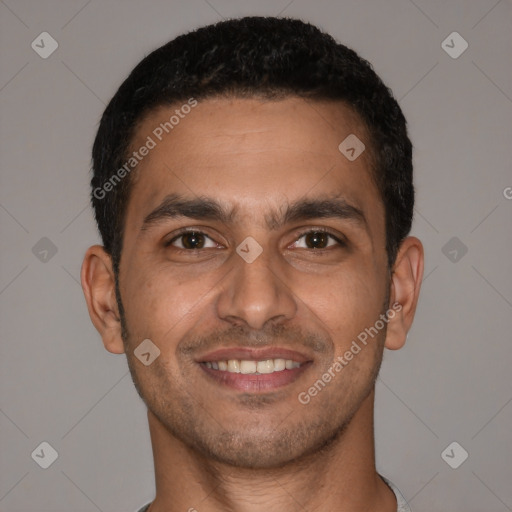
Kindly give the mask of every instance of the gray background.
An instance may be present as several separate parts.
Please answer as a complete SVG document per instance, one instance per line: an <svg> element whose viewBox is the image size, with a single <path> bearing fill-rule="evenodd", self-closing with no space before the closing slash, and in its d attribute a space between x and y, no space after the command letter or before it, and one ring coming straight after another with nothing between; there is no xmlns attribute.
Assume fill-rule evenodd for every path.
<svg viewBox="0 0 512 512"><path fill-rule="evenodd" d="M508 1L309 1L299 0L245 1L214 0L168 1L45 1L1 0L1 154L2 184L0 196L1 244L0 300L2 313L0 445L0 510L5 511L131 511L154 497L152 456L144 405L134 390L124 357L107 353L89 319L78 277L85 248L99 241L88 200L91 145L103 108L132 67L151 50L184 31L228 17L253 14L295 16L314 22L368 59L399 100L408 121L415 152L417 202L413 234L421 238L426 248L426 270L416 321L403 350L386 353L377 389L376 432L378 470L398 485L415 512L457 511L502 512L512 509L511 464L512 385L511 376L512 243L511 238L512 178L510 159L512 98L511 41L512 2ZM30 455L43 440L53 446L60 456L48 469L41 469ZM30 46L42 31L48 31L59 43L58 50L44 60ZM455 440L470 454L461 466L454 470L440 457L444 449ZM455 30L470 44L457 59L450 57L440 44ZM449 456L456 461L463 453L457 447Z"/></svg>

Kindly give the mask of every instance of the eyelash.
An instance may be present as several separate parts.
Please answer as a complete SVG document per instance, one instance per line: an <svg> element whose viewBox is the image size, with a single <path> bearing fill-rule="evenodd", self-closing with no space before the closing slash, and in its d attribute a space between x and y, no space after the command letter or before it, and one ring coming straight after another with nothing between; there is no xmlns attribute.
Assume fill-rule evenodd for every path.
<svg viewBox="0 0 512 512"><path fill-rule="evenodd" d="M325 233L331 238L336 241L339 247L346 247L347 243L332 233L328 230L324 228L314 228L301 232L293 243L295 243L303 237L311 233ZM169 247L174 242L185 235L191 233L199 234L203 235L213 241L213 239L203 232L196 229L184 228L178 232L178 234L164 244L164 247ZM184 249L177 247L173 248L178 251L191 253L202 249ZM331 247L321 249L309 249L309 250L318 252L327 250Z"/></svg>

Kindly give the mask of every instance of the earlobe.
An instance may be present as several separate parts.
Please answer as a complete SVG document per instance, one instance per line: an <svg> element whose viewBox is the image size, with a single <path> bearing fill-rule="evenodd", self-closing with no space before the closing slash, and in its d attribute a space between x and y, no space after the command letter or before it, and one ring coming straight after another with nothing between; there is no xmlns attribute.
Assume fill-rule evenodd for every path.
<svg viewBox="0 0 512 512"><path fill-rule="evenodd" d="M121 323L115 293L115 283L111 257L101 245L94 245L88 249L84 257L81 272L81 282L91 320L101 336L105 347L109 352L120 354L124 352L124 347L121 332Z"/></svg>
<svg viewBox="0 0 512 512"><path fill-rule="evenodd" d="M418 300L423 275L424 261L423 247L420 240L415 237L407 237L402 243L397 255L391 277L390 303L389 305L390 311L394 311L393 318L390 313L387 329L385 347L392 350L400 349L405 343L408 332L412 324Z"/></svg>

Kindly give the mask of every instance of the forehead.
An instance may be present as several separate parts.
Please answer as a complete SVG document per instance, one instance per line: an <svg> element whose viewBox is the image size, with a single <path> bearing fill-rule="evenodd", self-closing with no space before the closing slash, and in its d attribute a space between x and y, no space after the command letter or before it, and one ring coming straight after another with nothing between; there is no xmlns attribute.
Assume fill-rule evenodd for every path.
<svg viewBox="0 0 512 512"><path fill-rule="evenodd" d="M266 152L291 150L295 153L324 154L330 152L337 156L340 136L354 134L369 142L367 133L359 115L350 107L339 101L324 101L304 99L296 97L288 97L280 100L269 100L253 98L210 98L196 102L196 107L190 107L191 100L171 106L160 107L148 113L138 125L131 148L136 149L148 136L152 137L158 146L164 146L171 150L188 138L188 144L174 155L176 164L181 157L188 158L195 152L190 148L200 145L203 150L214 149L218 153L234 155L243 151L245 155L250 151ZM367 152L362 160L369 157Z"/></svg>
<svg viewBox="0 0 512 512"><path fill-rule="evenodd" d="M180 104L159 108L148 115L139 125L132 144L133 151L151 142L152 150L137 164L127 214L127 230L140 224L146 214L169 194L176 193L190 197L205 195L216 198L228 208L235 208L239 214L253 216L253 221L265 207L273 208L295 199L330 193L341 194L361 209L370 193L374 209L379 202L379 195L370 176L371 159L368 136L357 114L340 102L323 102L292 98L275 101L255 99L226 99L217 98L200 101L192 108L185 108ZM364 143L367 149L355 160L351 161L340 151L339 146L346 138L354 135Z"/></svg>

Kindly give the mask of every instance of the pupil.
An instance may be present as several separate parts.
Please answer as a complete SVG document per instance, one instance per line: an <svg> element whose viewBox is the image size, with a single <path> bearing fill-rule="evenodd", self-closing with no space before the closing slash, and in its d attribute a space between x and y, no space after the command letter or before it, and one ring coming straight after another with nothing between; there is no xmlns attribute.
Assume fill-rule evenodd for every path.
<svg viewBox="0 0 512 512"><path fill-rule="evenodd" d="M183 240L182 242L184 247L188 249L194 249L201 248L204 244L204 240L201 234L192 232L193 233L188 233L183 236Z"/></svg>
<svg viewBox="0 0 512 512"><path fill-rule="evenodd" d="M306 242L309 248L325 248L327 244L327 234L322 232L314 232L306 235ZM313 245L313 247L310 246Z"/></svg>

